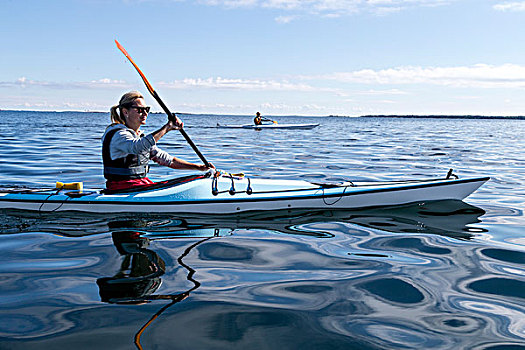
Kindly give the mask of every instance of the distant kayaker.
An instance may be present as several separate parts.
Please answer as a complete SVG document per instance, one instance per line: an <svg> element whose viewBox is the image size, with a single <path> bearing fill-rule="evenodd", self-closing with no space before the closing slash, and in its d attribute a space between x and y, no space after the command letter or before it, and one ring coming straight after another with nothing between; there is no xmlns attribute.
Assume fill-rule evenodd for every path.
<svg viewBox="0 0 525 350"><path fill-rule="evenodd" d="M150 108L145 103L144 97L139 92L133 91L123 95L118 105L113 106L110 110L112 124L107 127L102 139L102 152L104 167L104 176L106 180L106 189L115 190L154 184L152 180L146 177L149 169L148 163L150 159L161 165L176 169L205 171L210 169L204 165L200 165L181 160L158 148L156 144L165 134L172 130L180 130L183 126L183 122L175 116L175 122L169 121L162 127L149 135L144 135L140 129L141 125L145 125Z"/></svg>
<svg viewBox="0 0 525 350"><path fill-rule="evenodd" d="M254 124L257 125L262 125L264 120L265 121L275 123L273 120L267 118L261 117L261 116L260 112L256 112L256 115L254 119Z"/></svg>

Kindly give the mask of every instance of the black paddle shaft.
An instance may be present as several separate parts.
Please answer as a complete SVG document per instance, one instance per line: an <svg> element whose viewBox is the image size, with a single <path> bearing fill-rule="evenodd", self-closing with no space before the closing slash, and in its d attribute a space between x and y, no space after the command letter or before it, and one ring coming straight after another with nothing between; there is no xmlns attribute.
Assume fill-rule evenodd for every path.
<svg viewBox="0 0 525 350"><path fill-rule="evenodd" d="M210 163L209 163L190 138L187 134L183 128L182 127L179 131L201 160L207 167L211 167ZM156 91L153 91L152 95L156 100L168 116L168 119L173 122L175 122L175 119L173 115L158 95Z"/></svg>

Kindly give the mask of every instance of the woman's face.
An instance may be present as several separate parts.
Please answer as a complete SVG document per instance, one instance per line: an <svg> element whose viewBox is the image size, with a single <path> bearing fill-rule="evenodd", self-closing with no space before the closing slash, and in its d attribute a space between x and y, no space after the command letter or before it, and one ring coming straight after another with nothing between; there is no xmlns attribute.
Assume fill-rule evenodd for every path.
<svg viewBox="0 0 525 350"><path fill-rule="evenodd" d="M136 98L133 103L127 110L126 119L126 124L133 128L137 128L141 126L146 124L146 122L149 110L149 107L147 107L143 98Z"/></svg>

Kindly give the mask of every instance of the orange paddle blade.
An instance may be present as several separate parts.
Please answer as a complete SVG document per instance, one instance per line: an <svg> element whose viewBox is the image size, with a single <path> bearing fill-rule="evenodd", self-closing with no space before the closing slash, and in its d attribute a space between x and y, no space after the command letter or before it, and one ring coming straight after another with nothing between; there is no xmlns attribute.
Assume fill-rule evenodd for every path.
<svg viewBox="0 0 525 350"><path fill-rule="evenodd" d="M153 94L155 92L153 88L146 78L145 76L140 69L135 63L133 60L121 44L116 40L115 41L115 42L118 48L128 59L135 68L141 77L150 93Z"/></svg>

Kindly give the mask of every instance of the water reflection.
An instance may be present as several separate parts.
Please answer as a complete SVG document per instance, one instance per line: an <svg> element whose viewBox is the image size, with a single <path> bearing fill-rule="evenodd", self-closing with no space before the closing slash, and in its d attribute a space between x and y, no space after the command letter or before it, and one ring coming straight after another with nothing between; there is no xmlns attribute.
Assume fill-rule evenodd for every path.
<svg viewBox="0 0 525 350"><path fill-rule="evenodd" d="M522 276L525 254L502 247L488 246L475 237L483 210L465 203L448 201L396 208L380 208L364 211L305 211L262 213L231 217L107 216L84 216L79 214L57 217L10 214L20 225L8 228L28 233L9 243L21 258L24 250L35 255L22 264L0 259L0 273L12 269L0 287L10 300L9 286L18 285L31 311L40 310L29 301L31 287L49 288L38 301L52 310L68 309L60 327L51 327L52 320L43 313L33 321L32 339L50 335L68 345L67 331L85 335L100 331L102 325L109 334L119 334L128 345L133 341L139 349L142 343L163 349L175 344L191 344L195 349L244 347L329 348L489 348L498 344L515 344L523 334L523 290ZM9 316L19 324L25 320L17 307L25 302L12 301ZM36 232L51 232L56 235L42 235L45 243L25 240ZM0 334L20 335L0 321ZM95 295L89 295L85 286L88 281L97 289ZM46 256L46 272L39 272L41 256ZM54 305L46 293L60 301ZM96 318L104 325L87 322Z"/></svg>
<svg viewBox="0 0 525 350"><path fill-rule="evenodd" d="M165 262L159 257L157 253L147 248L149 244L149 238L141 237L138 232L130 231L122 231L112 233L113 242L118 252L123 258L119 271L111 277L105 277L97 279L97 284L99 287L101 300L105 302L116 303L141 303L147 301L153 293L157 290L161 283L161 277L165 272Z"/></svg>
<svg viewBox="0 0 525 350"><path fill-rule="evenodd" d="M36 231L49 232L67 236L81 236L93 234L112 232L116 230L135 230L152 238L171 237L202 237L227 234L237 229L255 229L270 230L278 233L304 235L319 238L329 238L334 236L329 230L322 229L322 223L348 223L387 232L418 234L435 234L460 239L471 239L475 234L486 232L484 228L471 226L480 222L480 217L485 214L485 210L462 201L446 200L415 205L359 210L284 210L272 212L245 213L240 215L224 215L220 216L204 215L139 215L135 214L131 215L122 214L109 216L78 213L62 213L57 218L56 214L34 213L18 211L5 211L1 214L4 220L0 228L0 233L15 233Z"/></svg>
<svg viewBox="0 0 525 350"><path fill-rule="evenodd" d="M138 349L143 349L140 341L142 335L155 319L171 306L187 298L191 292L199 288L200 284L194 277L195 271L191 267L184 263L183 258L189 254L191 250L213 237L201 239L189 246L177 260L180 266L187 270L187 280L193 283L192 287L184 291L173 294L154 294L161 284L161 276L166 273L165 261L154 251L147 248L150 242L149 238L141 236L139 232L133 231L117 231L112 233L112 239L118 253L123 256L122 263L117 273L111 277L98 278L96 282L98 286L101 301L111 303L140 305L155 300L166 300L170 302L156 312L135 334L134 342Z"/></svg>

